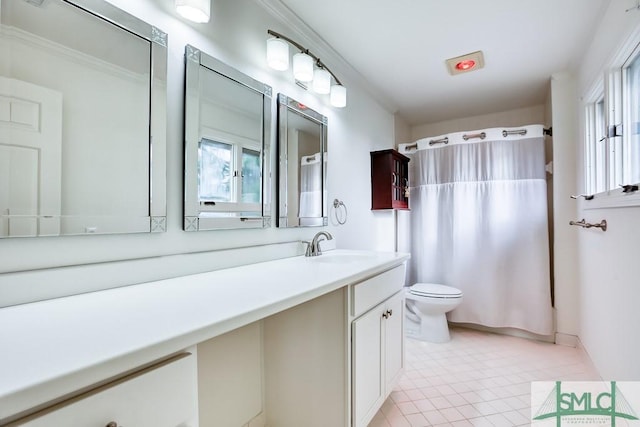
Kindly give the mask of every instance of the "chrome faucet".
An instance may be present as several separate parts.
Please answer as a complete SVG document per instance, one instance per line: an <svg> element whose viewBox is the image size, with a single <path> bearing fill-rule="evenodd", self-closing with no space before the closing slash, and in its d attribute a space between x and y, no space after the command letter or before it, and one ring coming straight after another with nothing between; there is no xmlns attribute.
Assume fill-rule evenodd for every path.
<svg viewBox="0 0 640 427"><path fill-rule="evenodd" d="M319 244L321 240L331 240L333 239L332 235L328 232L324 231L319 231L313 238L311 242L307 242L307 247L305 255L307 257L318 256L322 254L322 252Z"/></svg>

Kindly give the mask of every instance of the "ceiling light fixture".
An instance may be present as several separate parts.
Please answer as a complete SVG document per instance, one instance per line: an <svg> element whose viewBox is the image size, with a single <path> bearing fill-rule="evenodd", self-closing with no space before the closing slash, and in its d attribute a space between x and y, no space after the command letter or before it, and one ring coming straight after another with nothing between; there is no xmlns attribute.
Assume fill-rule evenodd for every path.
<svg viewBox="0 0 640 427"><path fill-rule="evenodd" d="M455 66L455 68L462 71L466 71L470 70L475 67L476 63L474 60L465 60L458 62Z"/></svg>
<svg viewBox="0 0 640 427"><path fill-rule="evenodd" d="M175 0L176 11L182 16L187 19L197 23L205 23L209 22L210 16L210 0Z"/></svg>
<svg viewBox="0 0 640 427"><path fill-rule="evenodd" d="M287 37L268 29L267 33L273 37L267 40L267 63L272 68L281 71L288 69L289 62L288 45L286 49L286 61L284 58L284 48L278 47L274 47L276 42L286 45L287 42L297 48L300 52L293 56L293 72L295 80L306 84L310 82L314 91L320 94L330 94L330 102L332 106L339 108L346 107L346 89L339 80L320 59L303 46ZM331 78L336 82L332 84Z"/></svg>
<svg viewBox="0 0 640 427"><path fill-rule="evenodd" d="M484 67L484 59L482 51L474 52L446 60L446 63L450 74L454 75L472 71L477 70Z"/></svg>

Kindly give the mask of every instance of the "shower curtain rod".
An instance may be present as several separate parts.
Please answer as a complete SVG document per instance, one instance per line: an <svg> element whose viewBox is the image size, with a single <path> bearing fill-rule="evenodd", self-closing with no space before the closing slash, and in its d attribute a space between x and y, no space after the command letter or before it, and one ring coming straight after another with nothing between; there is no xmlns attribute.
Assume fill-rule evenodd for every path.
<svg viewBox="0 0 640 427"><path fill-rule="evenodd" d="M520 129L518 130L503 130L502 133L503 137L506 137L510 135L520 135L522 136L527 134L527 129ZM485 139L487 134L484 132L474 134L464 134L462 137L465 141L476 138ZM448 136L443 138L435 140L430 140L429 143L430 146L437 144L448 144L449 140ZM405 150L418 149L418 142L406 145ZM543 128L543 135L547 135L552 136L552 127L547 128Z"/></svg>

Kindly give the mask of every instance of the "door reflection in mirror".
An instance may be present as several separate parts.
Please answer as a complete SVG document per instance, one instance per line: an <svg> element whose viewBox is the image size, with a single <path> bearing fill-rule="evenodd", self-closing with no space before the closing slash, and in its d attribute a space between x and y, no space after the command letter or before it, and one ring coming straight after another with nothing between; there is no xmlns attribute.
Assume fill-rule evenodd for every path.
<svg viewBox="0 0 640 427"><path fill-rule="evenodd" d="M279 182L278 205L278 227L327 226L327 197L326 192L327 160L327 118L303 104L279 93L278 100L278 136L279 160L278 176Z"/></svg>
<svg viewBox="0 0 640 427"><path fill-rule="evenodd" d="M0 183L0 237L58 235L99 233L150 232L153 215L164 218L164 160L166 80L166 36L158 30L105 2L87 2L51 0L43 2L0 1ZM150 121L150 117L161 118L162 126ZM151 161L152 141L157 163ZM158 173L162 178L156 182L151 182Z"/></svg>
<svg viewBox="0 0 640 427"><path fill-rule="evenodd" d="M268 155L270 126L270 87L251 78L191 46L186 47L185 138L185 210L184 229L188 231L234 228L252 228L268 226L270 215L266 192L269 181Z"/></svg>

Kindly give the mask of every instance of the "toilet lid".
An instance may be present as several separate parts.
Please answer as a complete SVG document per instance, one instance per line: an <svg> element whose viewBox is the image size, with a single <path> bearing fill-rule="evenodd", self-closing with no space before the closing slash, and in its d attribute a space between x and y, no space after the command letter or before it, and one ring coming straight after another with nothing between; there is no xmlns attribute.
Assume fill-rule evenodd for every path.
<svg viewBox="0 0 640 427"><path fill-rule="evenodd" d="M427 283L417 283L410 287L410 292L415 295L428 297L451 298L462 297L462 293L459 289L449 286L439 284Z"/></svg>

